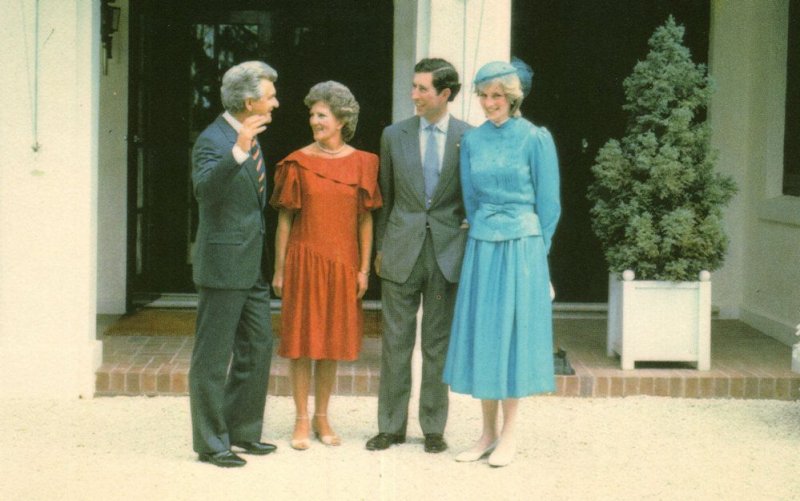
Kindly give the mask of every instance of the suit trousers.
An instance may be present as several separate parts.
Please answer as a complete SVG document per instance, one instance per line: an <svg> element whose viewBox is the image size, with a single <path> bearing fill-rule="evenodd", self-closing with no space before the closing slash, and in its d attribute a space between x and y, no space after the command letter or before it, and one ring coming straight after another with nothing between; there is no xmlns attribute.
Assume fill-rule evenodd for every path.
<svg viewBox="0 0 800 501"><path fill-rule="evenodd" d="M192 356L189 377L190 403L193 434L193 449L199 453L210 453L228 450L232 442L261 441L261 436L273 345L269 299L269 286L261 277L251 289L234 290L199 287L198 311L195 340Z"/></svg>
<svg viewBox="0 0 800 501"><path fill-rule="evenodd" d="M401 284L382 278L382 308L384 329L382 339L381 378L379 393L379 432L406 435L411 385L411 359L416 337L416 316L421 300L423 308L421 328L422 374L419 408L419 422L424 434L438 433L443 435L448 413L448 386L441 381L447 351L458 283L447 282L437 263L430 231L428 231L420 254L407 281Z"/></svg>

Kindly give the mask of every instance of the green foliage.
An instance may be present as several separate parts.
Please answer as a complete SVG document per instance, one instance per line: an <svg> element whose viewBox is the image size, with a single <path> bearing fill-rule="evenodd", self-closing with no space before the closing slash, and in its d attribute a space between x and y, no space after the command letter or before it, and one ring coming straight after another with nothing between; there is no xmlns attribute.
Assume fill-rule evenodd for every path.
<svg viewBox="0 0 800 501"><path fill-rule="evenodd" d="M638 279L685 281L695 281L702 270L714 271L722 264L728 243L722 224L722 209L737 190L732 178L714 172L716 154L710 146L710 130L706 117L706 109L713 90L705 66L693 63L688 49L683 44L684 29L670 17L664 25L656 29L649 41L650 51L645 60L637 63L632 73L624 82L626 102L623 108L629 115L625 135L621 140L611 139L599 150L592 171L596 177L587 194L594 205L591 211L593 230L601 242L611 272L619 273L627 269L635 270Z"/></svg>

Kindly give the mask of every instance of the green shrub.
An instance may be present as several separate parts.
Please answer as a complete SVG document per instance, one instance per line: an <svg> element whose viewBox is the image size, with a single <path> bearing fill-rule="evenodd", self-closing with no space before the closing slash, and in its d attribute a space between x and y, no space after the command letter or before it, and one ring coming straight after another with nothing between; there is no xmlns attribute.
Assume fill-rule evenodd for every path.
<svg viewBox="0 0 800 501"><path fill-rule="evenodd" d="M638 279L651 280L696 281L701 270L713 271L722 265L728 243L722 224L722 209L737 191L732 177L713 172L716 156L710 145L710 128L705 115L713 87L705 66L693 63L688 48L683 45L684 29L670 17L664 25L656 29L649 41L650 51L645 60L637 63L632 74L624 80L626 103L622 108L629 115L625 135L621 140L611 139L599 151L592 169L595 179L589 189L588 197L594 204L591 213L593 230L599 239L611 272L619 273L627 269L635 270Z"/></svg>

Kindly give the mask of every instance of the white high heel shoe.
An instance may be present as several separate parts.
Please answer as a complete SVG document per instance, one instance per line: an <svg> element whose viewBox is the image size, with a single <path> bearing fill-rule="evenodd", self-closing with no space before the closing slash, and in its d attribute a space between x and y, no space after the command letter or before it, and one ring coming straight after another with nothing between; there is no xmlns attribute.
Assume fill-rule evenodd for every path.
<svg viewBox="0 0 800 501"><path fill-rule="evenodd" d="M494 451L489 457L488 464L493 467L504 467L510 464L514 460L516 453L516 445L504 448L496 449Z"/></svg>
<svg viewBox="0 0 800 501"><path fill-rule="evenodd" d="M484 449L477 449L474 447L468 450L462 452L457 455L455 459L458 462L472 462L477 461L485 457L494 451L497 444L497 440Z"/></svg>

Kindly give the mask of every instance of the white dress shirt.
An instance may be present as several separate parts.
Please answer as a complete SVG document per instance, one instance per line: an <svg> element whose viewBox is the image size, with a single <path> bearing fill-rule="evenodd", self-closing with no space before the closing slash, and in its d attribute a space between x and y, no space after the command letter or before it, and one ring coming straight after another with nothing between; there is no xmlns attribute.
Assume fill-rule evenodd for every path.
<svg viewBox="0 0 800 501"><path fill-rule="evenodd" d="M237 163L240 164L244 163L247 159L250 153L244 151L235 143L232 149L232 153ZM223 118L231 125L238 134L242 128L242 124L226 110L223 114Z"/></svg>

